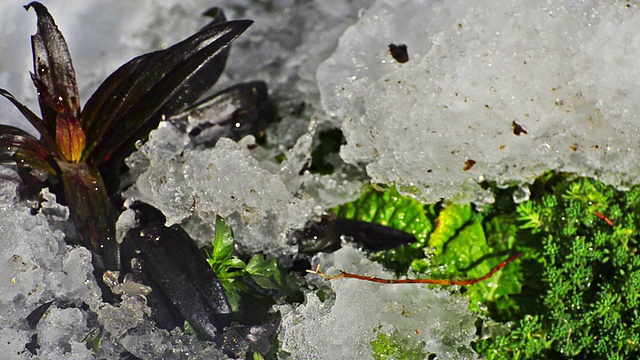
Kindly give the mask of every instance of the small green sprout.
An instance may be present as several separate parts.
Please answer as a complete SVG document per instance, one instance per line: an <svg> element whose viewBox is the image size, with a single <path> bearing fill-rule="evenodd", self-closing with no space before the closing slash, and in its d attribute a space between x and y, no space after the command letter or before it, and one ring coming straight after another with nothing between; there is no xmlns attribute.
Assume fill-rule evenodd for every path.
<svg viewBox="0 0 640 360"><path fill-rule="evenodd" d="M243 278L246 277L265 290L271 290L286 296L298 296L300 291L297 283L292 276L279 266L276 259L267 260L262 254L255 254L246 263L234 255L234 244L233 231L219 215L216 220L215 234L210 252L205 251L208 262L220 280L226 292L233 310L239 312L241 299L244 293L249 295L252 291Z"/></svg>

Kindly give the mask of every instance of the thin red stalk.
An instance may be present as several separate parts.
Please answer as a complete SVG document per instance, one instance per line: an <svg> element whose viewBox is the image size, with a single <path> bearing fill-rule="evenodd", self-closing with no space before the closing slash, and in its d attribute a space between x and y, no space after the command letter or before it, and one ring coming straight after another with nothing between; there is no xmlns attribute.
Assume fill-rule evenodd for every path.
<svg viewBox="0 0 640 360"><path fill-rule="evenodd" d="M603 220L608 224L611 226L615 226L615 223L610 219L598 211L595 211L595 215L599 218Z"/></svg>
<svg viewBox="0 0 640 360"><path fill-rule="evenodd" d="M331 276L324 274L319 267L314 271L308 269L307 272L321 276L326 280L329 280L341 278L350 278L365 281L388 284L424 284L447 285L471 285L486 280L510 263L523 256L522 252L510 257L493 268L488 273L481 277L473 279L456 280L444 279L386 279L361 275L341 271L340 275Z"/></svg>

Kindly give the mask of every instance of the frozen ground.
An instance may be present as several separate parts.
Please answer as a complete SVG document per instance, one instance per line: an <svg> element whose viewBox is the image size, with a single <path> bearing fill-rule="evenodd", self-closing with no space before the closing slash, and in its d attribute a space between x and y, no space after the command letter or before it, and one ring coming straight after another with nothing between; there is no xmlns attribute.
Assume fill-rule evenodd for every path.
<svg viewBox="0 0 640 360"><path fill-rule="evenodd" d="M373 183L396 183L400 189L428 202L448 197L462 201L491 202L492 195L478 187L478 180L493 180L501 184L530 181L547 169L577 172L623 187L637 182L640 127L636 61L640 54L640 13L634 2L514 1L500 3L457 1L249 1L233 0L223 5L229 19L250 18L257 22L235 43L222 85L253 79L264 79L281 105L283 120L269 130L268 140L281 148L247 150L248 138L241 145L222 140L214 149L191 149L185 136L165 122L129 161L139 179L127 196L145 200L163 209L171 222L184 223L188 231L202 242L211 238L211 221L217 213L229 217L244 251L263 251L280 257L293 252L286 237L287 229L300 227L306 219L339 202L357 196L359 183L345 173L324 178L301 172L318 127L339 126L348 140L339 153L344 162L363 167ZM123 348L147 358L193 353L211 357L220 355L178 332L171 334L154 329L144 318L145 306L134 297L119 309L99 302L86 251L67 247L63 242L66 212L52 200L34 216L27 205L16 200L17 181L13 173L3 169L0 225L2 254L0 261L0 347L11 355L22 351L34 332L23 321L33 307L56 300L38 328L43 356L90 357L81 340L98 323L122 339L105 341L106 356ZM474 321L461 298L419 287L401 289L341 281L330 284L334 299L322 304L311 291L304 305L287 307L280 340L295 358L307 359L339 356L340 344L355 343L354 349L365 359L374 329L388 334L420 330L420 336L412 339L442 358L474 357L469 349ZM76 0L63 2L45 1L68 40L84 100L107 74L135 55L172 44L206 22L197 15L215 3L203 0L114 2ZM35 109L35 93L26 73L31 67L28 38L35 30L35 16L13 3L0 3L0 85ZM377 273L383 271L347 248L321 261L349 270ZM433 328L422 319L391 316L401 307L424 307L427 303L442 310L416 315L437 317L442 327ZM0 102L0 122L15 124L20 115L6 102ZM389 44L407 44L409 61L401 64L389 53ZM287 154L283 163L273 160L278 150Z"/></svg>

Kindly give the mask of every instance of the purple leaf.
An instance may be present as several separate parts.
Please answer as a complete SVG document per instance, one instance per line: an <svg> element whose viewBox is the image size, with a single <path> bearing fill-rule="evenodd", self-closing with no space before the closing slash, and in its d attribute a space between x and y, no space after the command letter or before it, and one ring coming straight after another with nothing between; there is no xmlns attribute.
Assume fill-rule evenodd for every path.
<svg viewBox="0 0 640 360"><path fill-rule="evenodd" d="M239 20L207 26L194 35L167 49L147 54L134 59L117 70L102 84L87 103L81 117L87 133L87 148L83 159L96 165L107 159L123 145L132 146L135 141L146 136L158 123L165 105L177 103L176 96L184 95L186 90L195 87L194 96L199 96L204 91L203 86L195 86L200 81L203 73L211 76L208 80L212 86L225 65L220 56L226 57L226 47L253 22L246 20Z"/></svg>
<svg viewBox="0 0 640 360"><path fill-rule="evenodd" d="M117 244L115 240L115 224L118 215L116 210L109 200L103 181L97 169L85 163L71 163L64 161L57 161L61 170L65 199L69 208L71 217L78 232L82 245L93 250L97 254L105 254L104 259L106 268L112 270L118 270Z"/></svg>
<svg viewBox="0 0 640 360"><path fill-rule="evenodd" d="M32 43L34 70L33 76L34 82L40 93L39 99L44 121L49 122L55 122L56 114L61 113L70 115L75 118L80 114L80 104L75 74L68 48L63 36L46 8L38 2L32 2L24 7L28 10L32 7L36 12L38 17L36 34L31 37Z"/></svg>
<svg viewBox="0 0 640 360"><path fill-rule="evenodd" d="M57 173L57 169L50 150L40 141L23 130L13 127L4 125L0 125L0 163L11 164L15 164L22 168L37 168L48 173L53 174Z"/></svg>
<svg viewBox="0 0 640 360"><path fill-rule="evenodd" d="M13 97L13 95L7 91L0 88L0 95L7 99L17 108L36 130L41 134L41 139L50 149L58 154L57 150L57 146L55 142L55 129L54 124L50 124L46 123L28 108Z"/></svg>

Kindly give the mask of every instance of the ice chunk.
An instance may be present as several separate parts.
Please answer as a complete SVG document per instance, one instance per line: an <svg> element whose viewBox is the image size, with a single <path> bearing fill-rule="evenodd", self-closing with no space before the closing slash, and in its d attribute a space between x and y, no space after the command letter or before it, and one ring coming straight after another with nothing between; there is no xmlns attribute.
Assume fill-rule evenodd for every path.
<svg viewBox="0 0 640 360"><path fill-rule="evenodd" d="M94 358L90 351L82 342L83 338L86 334L86 321L83 314L80 309L75 308L61 309L52 306L45 314L38 324L37 328L38 338L38 343L45 346L38 354L45 358L54 359L52 358L90 359Z"/></svg>
<svg viewBox="0 0 640 360"><path fill-rule="evenodd" d="M182 156L163 157L145 149L157 147L156 142L151 141L140 148L149 157L150 163L149 169L139 178L136 187L137 193L130 191L127 195L143 200L163 211L167 218L167 225L181 223L197 211L201 217L211 220L218 214L223 217L237 211L249 221L256 221L264 216L268 206L273 203L283 203L290 197L284 185L277 177L262 169L257 161L250 155L248 150L227 139L221 139L215 149L199 150L185 150Z"/></svg>
<svg viewBox="0 0 640 360"><path fill-rule="evenodd" d="M244 139L237 143L222 137L213 149L183 149L186 143L180 140L187 137L174 136L177 130L170 124L164 122L160 129L152 132L149 142L141 146L139 152L145 155L149 164L145 171L139 176L134 187L124 194L131 202L135 199L144 201L160 209L167 217L167 225L186 222L193 217L196 223L185 227L194 237L211 234L210 224L215 224L215 216L235 218L238 224L248 224L245 229L236 228L239 244L244 244L253 252L266 250L273 252L283 251L287 247L284 233L288 229L302 227L313 213L317 204L310 197L294 196L301 185L300 170L303 166L312 140L307 136L301 137L300 145L291 150L282 165L268 159L258 160L249 148L256 148L251 140ZM211 237L199 240L211 242ZM265 238L266 232L274 236ZM257 233L250 230L261 228ZM169 132L172 136L161 136Z"/></svg>
<svg viewBox="0 0 640 360"><path fill-rule="evenodd" d="M70 249L62 258L62 273L57 275L51 275L49 278L50 284L56 286L63 291L56 298L72 302L76 302L81 299L89 305L93 305L100 301L101 293L98 287L93 274L92 255L91 251L83 247L76 247Z"/></svg>
<svg viewBox="0 0 640 360"><path fill-rule="evenodd" d="M136 281L138 276L131 273L126 274L122 283L118 281L120 273L117 271L105 271L103 275L103 280L105 284L109 286L114 295L120 295L121 301L113 305L104 302L97 311L98 317L98 321L111 336L116 339L120 338L131 329L137 327L145 322L145 316L149 317L151 313L151 309L147 304L147 300L146 296L153 291L151 287L143 284ZM137 268L138 259L131 259L131 268Z"/></svg>
<svg viewBox="0 0 640 360"><path fill-rule="evenodd" d="M0 321L3 329L0 333L0 350L12 357L22 356L28 358L31 354L24 348L35 333L27 325L26 318L35 309L44 303L53 300L65 305L66 309L61 309L55 305L51 306L37 324L39 354L44 358L88 359L93 357L81 340L88 332L85 311L78 308L84 304L94 307L100 302L101 292L92 274L91 253L88 249L66 246L62 232L53 228L49 221L61 224L65 223L64 206L57 204L54 197L44 191L45 204L40 209L50 209L49 215L45 215L42 210L33 215L31 206L19 201L17 192L12 196L1 197L0 216L0 262ZM15 176L3 170L0 180L0 189L17 191L19 185Z"/></svg>
<svg viewBox="0 0 640 360"><path fill-rule="evenodd" d="M305 302L284 316L279 338L283 350L288 352L296 359L344 359L349 358L372 359L370 343L381 334L399 336L412 346L420 346L426 354L433 353L440 359L468 359L477 357L471 347L471 342L477 340L475 322L477 318L468 308L468 300L461 296L447 291L420 285L396 285L369 283L350 279L337 279L330 282L331 288L335 293L335 298L321 302L315 292L307 293ZM317 258L317 262L330 273L339 269L360 274L389 278L393 275L386 271L378 264L366 259L361 251L348 247L344 247L334 253Z"/></svg>
<svg viewBox="0 0 640 360"><path fill-rule="evenodd" d="M3 284L0 294L0 303L4 309L19 305L18 314L26 316L29 312L42 303L42 299L64 299L70 303L79 305L83 302L91 303L101 293L91 273L92 269L90 252L83 248L67 248L61 231L51 229L45 216L41 213L34 215L30 213L31 209L23 203L15 203L12 207L4 209L0 208L0 231L3 235L0 239L0 248L4 249L0 254L0 283Z"/></svg>
<svg viewBox="0 0 640 360"><path fill-rule="evenodd" d="M0 330L0 348L3 354L12 358L19 359L23 358L27 359L31 357L29 352L25 349L25 345L31 340L31 332L29 331L13 328L5 327L3 322L3 326ZM0 321L4 321L2 316L0 316Z"/></svg>
<svg viewBox="0 0 640 360"><path fill-rule="evenodd" d="M216 348L215 344L203 341L198 341L195 336L185 335L181 330L177 329L170 332L166 330L156 328L152 323L146 322L129 332L120 340L125 348L134 355L143 359L200 359L204 360L209 359L227 359L229 358Z"/></svg>
<svg viewBox="0 0 640 360"><path fill-rule="evenodd" d="M4 208L5 207L10 206L14 203L19 199L19 192L22 186L22 181L19 176L17 172L10 168L4 166L0 166L0 184L3 184L0 188L0 207Z"/></svg>
<svg viewBox="0 0 640 360"><path fill-rule="evenodd" d="M126 295L122 297L122 301L115 306L110 304L105 303L102 308L98 311L98 322L104 326L105 331L109 332L113 337L118 338L122 337L126 332L142 323L145 315L150 316L150 309L146 303L146 298L142 295Z"/></svg>
<svg viewBox="0 0 640 360"><path fill-rule="evenodd" d="M57 203L56 200L56 195L50 192L48 188L43 188L40 193L40 197L44 200L41 203L41 207L40 212L49 217L55 221L64 221L68 220L69 216L69 211L68 207Z"/></svg>
<svg viewBox="0 0 640 360"><path fill-rule="evenodd" d="M533 2L521 0L504 3L491 2L418 0L414 1L378 0L359 21L344 33L334 54L320 66L317 74L324 109L339 120L347 142L340 155L349 163L365 164L372 183L396 183L398 188L427 202L436 201L442 197L466 201L491 201L491 197L477 185L477 180L494 180L502 185L511 181L530 182L548 168L597 177L608 184L625 185L638 182L640 145L637 141L640 130L637 59L640 55L640 38L636 30L640 24L640 16L635 5L626 6L624 2L575 1ZM389 44L406 44L410 59L405 64L394 60L389 50Z"/></svg>
<svg viewBox="0 0 640 360"><path fill-rule="evenodd" d="M116 241L121 244L128 231L136 225L135 216L135 211L131 209L127 209L121 213L117 220L115 225L116 233Z"/></svg>
<svg viewBox="0 0 640 360"><path fill-rule="evenodd" d="M175 127L171 123L163 121L159 124L158 128L153 131L149 134L149 142L144 146L140 146L141 152L149 159L159 160L162 159L172 159L178 157L185 148L190 142L189 136Z"/></svg>

